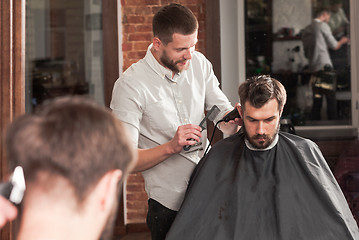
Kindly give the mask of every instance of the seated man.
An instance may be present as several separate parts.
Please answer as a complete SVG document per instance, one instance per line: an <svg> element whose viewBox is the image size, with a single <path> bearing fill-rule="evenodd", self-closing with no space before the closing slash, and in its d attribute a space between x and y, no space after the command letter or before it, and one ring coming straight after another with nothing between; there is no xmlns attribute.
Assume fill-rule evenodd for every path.
<svg viewBox="0 0 359 240"><path fill-rule="evenodd" d="M306 240L313 239L338 240L359 239L359 233L358 228L344 197L322 154L316 144L309 140L288 133L280 132L280 119L286 99L286 92L282 84L269 76L258 76L249 79L240 85L239 90L240 101L242 105L237 107L243 121L243 126L240 132L217 143L200 163L193 173L185 199L166 239L192 239L247 240L251 239L260 240L286 240L301 239Z"/></svg>
<svg viewBox="0 0 359 240"><path fill-rule="evenodd" d="M26 183L26 190L23 202L23 209L20 221L20 227L17 240L45 239L77 239L109 239L113 236L111 230L116 212L122 181L134 165L134 154L122 124L113 116L111 112L87 99L78 97L64 97L45 105L35 113L23 116L16 120L9 128L6 137L6 152L11 167L22 166Z"/></svg>

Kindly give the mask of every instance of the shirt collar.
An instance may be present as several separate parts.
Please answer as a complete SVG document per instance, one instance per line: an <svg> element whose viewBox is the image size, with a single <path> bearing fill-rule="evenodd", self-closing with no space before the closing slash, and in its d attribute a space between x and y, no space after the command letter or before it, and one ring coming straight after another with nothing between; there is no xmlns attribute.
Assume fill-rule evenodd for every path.
<svg viewBox="0 0 359 240"><path fill-rule="evenodd" d="M264 149L260 149L256 148L246 139L245 138L245 143L247 147L251 150L256 151L266 151L272 149L277 143L279 138L278 133L277 133L273 141L268 147Z"/></svg>
<svg viewBox="0 0 359 240"><path fill-rule="evenodd" d="M180 73L178 73L173 76L175 77L172 77L172 71L167 68L166 68L159 63L153 55L153 54L151 51L153 44L151 43L148 48L146 54L144 58L145 60L154 71L162 78L166 79L173 82L176 82L178 77L182 74Z"/></svg>

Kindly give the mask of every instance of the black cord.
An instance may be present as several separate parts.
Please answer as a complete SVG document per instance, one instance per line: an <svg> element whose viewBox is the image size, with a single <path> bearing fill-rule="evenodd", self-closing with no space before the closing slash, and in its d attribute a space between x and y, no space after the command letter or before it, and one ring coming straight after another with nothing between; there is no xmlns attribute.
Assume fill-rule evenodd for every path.
<svg viewBox="0 0 359 240"><path fill-rule="evenodd" d="M212 141L214 137L215 132L217 128L217 125L225 120L222 120L224 119L220 120L215 124L213 132L208 146L207 147L204 153L203 157L205 157L205 154L206 156L208 150L211 145Z"/></svg>

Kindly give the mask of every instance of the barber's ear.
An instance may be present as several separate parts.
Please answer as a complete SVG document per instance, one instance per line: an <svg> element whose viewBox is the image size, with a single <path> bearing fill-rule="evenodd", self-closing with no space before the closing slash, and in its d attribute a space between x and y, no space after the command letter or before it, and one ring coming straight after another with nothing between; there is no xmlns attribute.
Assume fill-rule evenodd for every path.
<svg viewBox="0 0 359 240"><path fill-rule="evenodd" d="M118 201L118 183L120 180L122 176L122 171L118 169L107 172L104 176L103 176L97 185L96 189L97 188L99 196L99 202L101 210L107 211L111 211L113 207L114 203L114 201Z"/></svg>
<svg viewBox="0 0 359 240"><path fill-rule="evenodd" d="M161 41L158 37L154 37L153 40L153 48L157 51L161 50L160 49L161 43L162 45Z"/></svg>

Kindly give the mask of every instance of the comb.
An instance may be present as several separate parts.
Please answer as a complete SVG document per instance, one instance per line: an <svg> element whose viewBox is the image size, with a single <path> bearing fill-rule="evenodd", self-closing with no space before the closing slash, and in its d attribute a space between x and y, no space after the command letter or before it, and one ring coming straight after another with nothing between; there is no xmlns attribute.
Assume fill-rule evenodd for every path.
<svg viewBox="0 0 359 240"><path fill-rule="evenodd" d="M200 123L199 126L201 127L202 131L207 128L207 123L206 125L207 119L213 121L217 116L220 112L220 110L215 104L208 112L207 114ZM187 145L182 148L186 151L187 151L193 146L191 145Z"/></svg>

